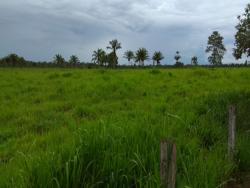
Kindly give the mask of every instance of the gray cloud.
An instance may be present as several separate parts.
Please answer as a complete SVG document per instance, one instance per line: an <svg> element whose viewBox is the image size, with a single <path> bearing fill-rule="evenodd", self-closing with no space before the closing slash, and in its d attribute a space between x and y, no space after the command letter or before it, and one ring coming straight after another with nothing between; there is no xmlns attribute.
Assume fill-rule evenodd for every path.
<svg viewBox="0 0 250 188"><path fill-rule="evenodd" d="M54 54L59 53L63 54L66 58L73 54L78 55L82 60L89 61L93 50L97 48L105 48L109 40L116 38L122 42L123 49L119 53L121 63L127 62L122 58L122 54L125 50L130 49L135 50L140 47L146 47L152 53L156 50L161 50L166 57L165 63L173 63L173 57L176 50L180 50L185 63L189 63L191 56L197 55L202 63L206 63L206 56L204 52L206 46L207 38L213 30L217 30L225 37L225 45L229 49L225 57L225 62L233 62L232 51L235 31L234 27L237 22L236 16L242 13L248 1L246 0L237 1L233 0L225 0L221 1L213 0L201 2L198 0L91 0L35 0L11 0L9 1L0 1L0 22L1 26L0 33L0 57L12 52L17 53L31 60L50 60Z"/></svg>

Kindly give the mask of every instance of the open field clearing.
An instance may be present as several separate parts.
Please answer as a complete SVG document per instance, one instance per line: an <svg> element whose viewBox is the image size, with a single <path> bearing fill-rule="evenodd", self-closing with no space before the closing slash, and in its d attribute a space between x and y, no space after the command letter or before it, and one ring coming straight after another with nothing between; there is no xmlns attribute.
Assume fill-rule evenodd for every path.
<svg viewBox="0 0 250 188"><path fill-rule="evenodd" d="M211 69L194 68L190 69L145 69L139 70L73 69L11 68L0 68L0 187L66 187L160 187L160 140L167 138L173 140L177 146L177 187L204 188L212 188L219 187L229 180L234 172L243 172L250 170L250 69L246 68L230 69L225 68ZM229 161L227 155L227 143L228 107L231 103L237 106L237 132L236 145L237 151L235 164Z"/></svg>

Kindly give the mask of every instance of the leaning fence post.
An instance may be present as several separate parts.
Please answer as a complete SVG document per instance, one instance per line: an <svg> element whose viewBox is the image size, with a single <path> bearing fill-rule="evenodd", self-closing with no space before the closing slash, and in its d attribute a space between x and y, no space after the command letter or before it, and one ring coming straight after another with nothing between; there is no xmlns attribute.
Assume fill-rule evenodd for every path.
<svg viewBox="0 0 250 188"><path fill-rule="evenodd" d="M164 141L161 141L161 161L160 168L161 182L161 186L164 188L175 188L176 178L176 144L166 140L162 140Z"/></svg>
<svg viewBox="0 0 250 188"><path fill-rule="evenodd" d="M228 129L229 133L228 131L228 151L229 159L232 160L234 159L235 149L236 130L236 109L235 105L230 105L229 108L229 122L228 127L229 125Z"/></svg>

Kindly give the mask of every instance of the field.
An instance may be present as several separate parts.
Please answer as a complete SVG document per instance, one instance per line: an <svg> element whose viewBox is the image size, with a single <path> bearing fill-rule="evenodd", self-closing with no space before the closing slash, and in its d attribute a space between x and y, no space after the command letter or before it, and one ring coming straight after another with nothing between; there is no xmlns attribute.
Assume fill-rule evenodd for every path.
<svg viewBox="0 0 250 188"><path fill-rule="evenodd" d="M0 73L0 187L103 187L160 187L160 140L167 138L177 142L177 187L196 188L213 188L222 186L231 177L234 172L243 172L250 169L250 69L245 68L231 69L227 68L209 69L196 68L190 69L155 69L133 70L77 69L1 68ZM227 130L228 108L230 104L237 104L237 154L235 164L229 161L227 155Z"/></svg>

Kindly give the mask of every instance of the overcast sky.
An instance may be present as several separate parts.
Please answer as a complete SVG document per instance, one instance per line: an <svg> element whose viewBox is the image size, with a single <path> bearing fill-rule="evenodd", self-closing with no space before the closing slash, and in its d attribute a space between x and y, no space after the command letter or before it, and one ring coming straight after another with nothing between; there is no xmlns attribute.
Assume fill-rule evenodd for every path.
<svg viewBox="0 0 250 188"><path fill-rule="evenodd" d="M127 61L121 57L125 50L136 50L141 47L147 48L152 56L154 51L161 50L166 58L162 63L167 64L172 64L174 54L178 49L181 53L183 63L190 63L190 57L195 55L198 56L200 63L207 63L207 57L204 52L206 47L208 37L214 30L218 30L224 37L224 41L227 51L223 62L234 62L232 54L232 50L234 43L235 26L237 23L237 15L242 14L249 0L0 0L0 58L10 53L16 53L30 60L40 61L51 60L55 54L60 53L67 59L73 54L78 55L82 61L90 61L92 52L98 48L102 48L106 49L109 41L116 38L122 43L122 48L119 53L119 60L121 65Z"/></svg>

